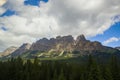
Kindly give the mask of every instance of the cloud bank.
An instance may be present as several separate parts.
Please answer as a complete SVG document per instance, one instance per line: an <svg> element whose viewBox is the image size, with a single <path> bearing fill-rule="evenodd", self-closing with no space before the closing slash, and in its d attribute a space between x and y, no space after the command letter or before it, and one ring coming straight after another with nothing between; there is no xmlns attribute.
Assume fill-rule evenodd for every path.
<svg viewBox="0 0 120 80"><path fill-rule="evenodd" d="M120 38L114 37L112 37L102 43L105 45L108 45L109 43L116 42L120 41Z"/></svg>
<svg viewBox="0 0 120 80"><path fill-rule="evenodd" d="M17 46L23 43L24 42L32 42L39 38L46 37L54 37L58 35L67 35L72 34L70 35L76 36L80 34L84 34L88 37L94 36L98 34L103 34L104 32L105 31L111 27L109 26L115 22L113 21L119 21L114 19L115 16L120 14L120 4L119 6L120 0L50 0L46 3L40 1L40 7L36 6L28 5L24 5L24 0L8 0L6 3L6 4L1 7L0 8L0 14L3 14L7 9L15 11L16 14L9 16L0 17L0 27L4 27L3 26L8 30L6 31L5 31L1 29L0 32L0 49L2 50L11 45L13 45Z"/></svg>

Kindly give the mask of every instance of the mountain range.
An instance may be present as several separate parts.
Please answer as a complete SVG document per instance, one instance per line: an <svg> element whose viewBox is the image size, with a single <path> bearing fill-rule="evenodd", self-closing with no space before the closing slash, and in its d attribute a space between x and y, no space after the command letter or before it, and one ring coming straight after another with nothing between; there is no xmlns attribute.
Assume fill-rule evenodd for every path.
<svg viewBox="0 0 120 80"><path fill-rule="evenodd" d="M116 49L120 50L120 47L116 47Z"/></svg>
<svg viewBox="0 0 120 80"><path fill-rule="evenodd" d="M93 55L98 54L100 55L101 53L108 54L113 54L120 53L119 49L120 49L120 48L115 48L105 46L104 47L101 43L97 41L93 41L93 42L91 41L86 39L84 35L82 34L83 35L79 35L75 40L71 35L65 36L57 36L56 38L52 38L48 39L47 38L43 38L31 44L27 43L24 44L18 48L14 47L11 47L6 50L2 53L1 52L0 57L7 57L7 58L11 57L15 57L20 56L24 58L32 58L36 57L43 58L52 58L67 57L71 58L72 57L77 57L87 55Z"/></svg>
<svg viewBox="0 0 120 80"><path fill-rule="evenodd" d="M0 57L3 57L8 55L11 54L19 48L12 46L8 48L4 51L0 53Z"/></svg>

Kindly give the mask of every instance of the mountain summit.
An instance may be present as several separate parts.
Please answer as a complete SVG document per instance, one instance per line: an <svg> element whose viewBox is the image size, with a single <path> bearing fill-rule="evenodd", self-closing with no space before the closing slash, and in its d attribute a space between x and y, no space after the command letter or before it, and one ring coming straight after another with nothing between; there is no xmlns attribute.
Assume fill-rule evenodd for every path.
<svg viewBox="0 0 120 80"><path fill-rule="evenodd" d="M118 50L114 48L103 46L100 42L96 41L92 42L86 39L84 35L82 34L83 35L79 35L75 40L71 35L65 36L57 36L56 38L52 38L48 39L47 38L43 38L37 41L31 45L27 43L25 44L24 44L16 50L10 55L13 57L19 56L30 57L28 58L35 57L42 57L40 58L47 57L75 57L83 55L88 55L92 54L92 55L100 53L116 53Z"/></svg>
<svg viewBox="0 0 120 80"><path fill-rule="evenodd" d="M13 53L17 48L17 47L12 46L8 48L4 51L0 53L0 57L7 56Z"/></svg>
<svg viewBox="0 0 120 80"><path fill-rule="evenodd" d="M82 34L83 35L79 35L76 40L77 41L86 41L86 39L84 35Z"/></svg>
<svg viewBox="0 0 120 80"><path fill-rule="evenodd" d="M29 50L31 46L32 45L28 43L24 43L24 44L14 51L11 55L12 56L19 56Z"/></svg>
<svg viewBox="0 0 120 80"><path fill-rule="evenodd" d="M69 51L67 52L76 51L74 50L78 51L82 51L89 50L87 51L98 50L107 49L107 47L103 46L101 43L96 41L92 42L88 40L87 41L84 35L80 35L75 39L70 35L67 36L61 36L63 37L59 36L55 37L57 38L52 38L48 40L49 39L44 38L39 40L35 43L33 43L30 49L32 51L38 50L39 51L48 51L52 49L52 50L57 51Z"/></svg>

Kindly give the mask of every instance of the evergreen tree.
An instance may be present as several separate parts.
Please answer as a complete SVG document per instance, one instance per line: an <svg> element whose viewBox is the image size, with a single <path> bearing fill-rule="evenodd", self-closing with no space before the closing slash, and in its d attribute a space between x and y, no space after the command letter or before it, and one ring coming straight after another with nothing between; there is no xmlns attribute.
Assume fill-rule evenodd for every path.
<svg viewBox="0 0 120 80"><path fill-rule="evenodd" d="M114 54L111 59L111 63L110 66L112 74L113 80L120 80L120 69L117 58Z"/></svg>
<svg viewBox="0 0 120 80"><path fill-rule="evenodd" d="M109 68L107 67L103 69L103 74L102 72L104 80L113 80L112 75L112 73L111 73Z"/></svg>
<svg viewBox="0 0 120 80"><path fill-rule="evenodd" d="M81 80L86 80L84 78L84 74L81 74L80 79Z"/></svg>
<svg viewBox="0 0 120 80"><path fill-rule="evenodd" d="M57 80L58 78L58 76L56 70L54 71L53 80Z"/></svg>
<svg viewBox="0 0 120 80"><path fill-rule="evenodd" d="M61 72L58 78L58 80L66 80L62 69Z"/></svg>
<svg viewBox="0 0 120 80"><path fill-rule="evenodd" d="M35 58L34 61L32 61L28 59L27 61L20 58L21 57L15 58L11 58L10 60L2 62L0 60L0 80L120 80L120 68L119 64L120 65L116 57L117 56L112 56L111 61L111 62L108 66L108 63L100 65L90 54L88 61L87 62L89 63L85 64L84 62L84 64L72 62L68 63L69 62L55 61L42 61L40 62L38 58Z"/></svg>
<svg viewBox="0 0 120 80"><path fill-rule="evenodd" d="M87 73L89 74L87 74L88 78L87 76L88 80L103 80L100 70L99 66L98 65L91 55L90 54L88 61Z"/></svg>

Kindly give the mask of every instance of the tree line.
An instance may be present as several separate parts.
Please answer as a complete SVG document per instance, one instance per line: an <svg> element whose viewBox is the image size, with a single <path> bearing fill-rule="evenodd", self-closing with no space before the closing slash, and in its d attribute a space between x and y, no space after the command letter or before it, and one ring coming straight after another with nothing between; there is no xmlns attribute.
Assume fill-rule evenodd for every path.
<svg viewBox="0 0 120 80"><path fill-rule="evenodd" d="M0 64L0 80L120 80L120 65L119 61L118 61L116 56L112 56L109 62L105 64L101 64L97 62L95 58L90 55L88 58L88 59L84 64L78 63L63 62L57 61L46 61L48 62L41 61L37 58L35 58L32 62L30 59L26 60L26 61L19 57L17 58L11 58L10 60L2 62L4 61L1 61Z"/></svg>

